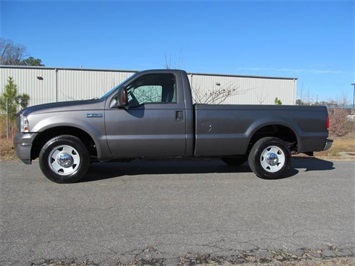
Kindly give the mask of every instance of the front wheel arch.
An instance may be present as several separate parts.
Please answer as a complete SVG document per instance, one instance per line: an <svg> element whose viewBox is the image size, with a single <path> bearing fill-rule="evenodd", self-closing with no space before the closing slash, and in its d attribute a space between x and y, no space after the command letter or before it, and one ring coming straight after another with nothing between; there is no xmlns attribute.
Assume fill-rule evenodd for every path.
<svg viewBox="0 0 355 266"><path fill-rule="evenodd" d="M99 153L98 148L93 138L86 132L80 129L73 127L64 126L62 127L54 127L47 130L39 133L36 137L33 143L31 153L31 159L33 160L39 157L41 150L46 143L51 139L63 135L70 135L79 138L87 148L89 151L91 158L97 158Z"/></svg>

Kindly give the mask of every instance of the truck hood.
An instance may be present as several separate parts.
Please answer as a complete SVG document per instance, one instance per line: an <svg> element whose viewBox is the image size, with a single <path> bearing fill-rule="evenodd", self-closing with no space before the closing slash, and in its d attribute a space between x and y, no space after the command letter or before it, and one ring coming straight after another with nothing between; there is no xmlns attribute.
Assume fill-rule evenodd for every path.
<svg viewBox="0 0 355 266"><path fill-rule="evenodd" d="M60 102L44 104L32 106L24 109L19 112L18 115L22 115L27 116L30 114L43 113L62 112L63 111L68 112L72 111L95 110L104 109L104 107L105 99L93 99L91 100L70 101L64 102Z"/></svg>

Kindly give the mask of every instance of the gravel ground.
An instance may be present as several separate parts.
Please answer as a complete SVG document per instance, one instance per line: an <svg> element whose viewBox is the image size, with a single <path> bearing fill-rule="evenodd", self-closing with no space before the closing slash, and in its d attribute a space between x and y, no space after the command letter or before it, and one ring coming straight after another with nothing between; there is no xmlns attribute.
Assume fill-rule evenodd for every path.
<svg viewBox="0 0 355 266"><path fill-rule="evenodd" d="M32 266L87 266L136 265L142 266L145 265L176 265L180 266L195 265L238 265L253 266L257 265L270 266L320 266L343 265L355 265L354 248L348 248L344 249L330 246L322 250L312 250L300 249L294 252L289 252L280 250L274 251L256 249L258 250L240 251L238 255L224 256L215 256L208 254L204 255L198 254L187 254L183 257L167 259L162 257L160 252L153 248L148 248L137 254L134 260L123 262L118 259L105 261L100 263L95 263L84 258L74 259L67 259L63 261L51 261L41 260L29 263Z"/></svg>

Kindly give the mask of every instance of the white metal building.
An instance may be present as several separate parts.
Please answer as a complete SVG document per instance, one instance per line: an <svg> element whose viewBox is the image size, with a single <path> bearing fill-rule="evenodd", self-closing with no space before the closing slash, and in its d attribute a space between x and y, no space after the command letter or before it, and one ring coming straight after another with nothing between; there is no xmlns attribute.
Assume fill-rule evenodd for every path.
<svg viewBox="0 0 355 266"><path fill-rule="evenodd" d="M88 99L100 96L136 72L135 71L117 70L69 68L35 67L13 66L0 66L0 95L4 92L4 88L7 82L8 77L12 77L18 88L18 94L26 93L30 95L30 105L34 105L51 102L73 100ZM294 105L296 101L297 78L266 77L214 74L209 74L190 73L188 74L194 95L207 95L214 91L227 90L235 90L234 95L228 97L222 104L274 104L276 97L281 100L283 105Z"/></svg>

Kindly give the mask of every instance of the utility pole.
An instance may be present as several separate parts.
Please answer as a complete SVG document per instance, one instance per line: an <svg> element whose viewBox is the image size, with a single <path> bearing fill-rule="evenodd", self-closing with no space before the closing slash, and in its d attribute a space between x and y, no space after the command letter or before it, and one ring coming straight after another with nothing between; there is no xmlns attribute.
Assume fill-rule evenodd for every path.
<svg viewBox="0 0 355 266"><path fill-rule="evenodd" d="M350 84L353 86L354 86L353 95L353 103L352 110L352 114L355 115L355 83Z"/></svg>

